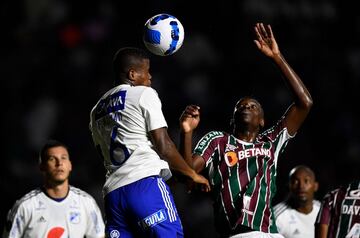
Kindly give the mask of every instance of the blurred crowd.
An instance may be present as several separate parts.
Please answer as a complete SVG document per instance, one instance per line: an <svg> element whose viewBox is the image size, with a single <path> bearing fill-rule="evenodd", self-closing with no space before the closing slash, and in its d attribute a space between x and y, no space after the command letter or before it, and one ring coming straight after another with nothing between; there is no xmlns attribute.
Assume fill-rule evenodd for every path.
<svg viewBox="0 0 360 238"><path fill-rule="evenodd" d="M88 127L90 110L96 99L113 83L112 58L115 51L122 46L135 46L143 48L142 35L143 26L147 19L158 13L168 13L178 17L185 29L185 39L182 47L175 55L166 57L152 56L151 72L153 77L153 87L158 91L163 103L163 110L169 126L169 133L174 141L178 141L178 121L182 110L190 103L201 106L202 119L195 136L200 137L210 129L227 130L235 101L243 95L255 95L263 105L268 125L278 118L291 101L279 73L256 50L252 33L254 24L259 21L271 23L282 52L309 88L314 100L314 106L302 129L293 141L289 143L287 152L280 158L277 183L278 189L276 201L280 201L287 192L287 176L290 169L298 164L306 164L314 170L319 182L318 198L336 186L359 178L360 154L358 90L360 86L360 16L351 4L343 1L305 0L292 2L284 1L257 0L204 2L192 7L185 1L104 1L23 0L21 1L1 1L2 48L0 68L4 106L2 110L3 158L0 185L4 196L0 214L2 228L7 211L15 201L31 188L40 184L40 175L36 167L39 148L49 138L55 138L65 142L69 147L75 169L71 179L72 183L90 193L102 204L101 188L105 178L103 166L92 143ZM212 209L209 197L200 193L186 194L184 184L172 185L176 202L184 223L185 235L211 238Z"/></svg>

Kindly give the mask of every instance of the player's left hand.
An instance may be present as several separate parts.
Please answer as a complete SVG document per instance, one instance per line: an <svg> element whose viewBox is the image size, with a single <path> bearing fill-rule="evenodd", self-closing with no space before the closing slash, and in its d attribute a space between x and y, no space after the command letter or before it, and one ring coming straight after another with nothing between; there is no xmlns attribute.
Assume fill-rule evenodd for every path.
<svg viewBox="0 0 360 238"><path fill-rule="evenodd" d="M266 25L265 27L263 23L256 23L254 30L255 30L256 36L257 39L255 40L254 41L260 51L264 53L267 56L272 58L276 56L280 55L280 52L276 41L274 36L270 25Z"/></svg>

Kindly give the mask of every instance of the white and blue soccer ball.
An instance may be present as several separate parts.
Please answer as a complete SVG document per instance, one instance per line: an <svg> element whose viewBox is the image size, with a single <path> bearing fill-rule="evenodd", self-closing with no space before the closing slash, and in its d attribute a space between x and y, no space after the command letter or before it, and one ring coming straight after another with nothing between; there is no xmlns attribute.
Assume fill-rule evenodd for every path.
<svg viewBox="0 0 360 238"><path fill-rule="evenodd" d="M143 37L143 41L147 49L152 53L156 55L162 56L166 56L174 54L175 52L179 50L183 43L184 37L184 30L183 26L179 20L175 17L169 14L162 13L154 16L147 20L144 27Z"/></svg>

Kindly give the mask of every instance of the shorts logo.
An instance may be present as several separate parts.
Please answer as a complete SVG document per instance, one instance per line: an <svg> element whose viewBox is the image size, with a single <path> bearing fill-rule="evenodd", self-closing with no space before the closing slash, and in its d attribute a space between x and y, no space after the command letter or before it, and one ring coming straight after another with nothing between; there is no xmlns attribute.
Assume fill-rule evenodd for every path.
<svg viewBox="0 0 360 238"><path fill-rule="evenodd" d="M110 233L110 238L119 238L120 236L120 232L117 230L112 230Z"/></svg>
<svg viewBox="0 0 360 238"><path fill-rule="evenodd" d="M162 209L150 215L142 220L138 222L139 226L143 228L144 230L157 225L158 224L166 220L167 220L167 218L166 213L164 209Z"/></svg>

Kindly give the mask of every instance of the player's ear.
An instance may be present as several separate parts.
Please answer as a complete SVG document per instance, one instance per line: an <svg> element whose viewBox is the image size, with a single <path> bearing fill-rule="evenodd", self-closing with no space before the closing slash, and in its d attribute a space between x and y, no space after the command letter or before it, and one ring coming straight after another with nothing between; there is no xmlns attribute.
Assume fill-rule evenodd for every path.
<svg viewBox="0 0 360 238"><path fill-rule="evenodd" d="M136 77L137 73L136 70L132 69L131 68L128 72L128 76L127 74L129 80L134 81Z"/></svg>
<svg viewBox="0 0 360 238"><path fill-rule="evenodd" d="M314 192L317 192L319 187L319 185L317 181L315 181L314 184Z"/></svg>
<svg viewBox="0 0 360 238"><path fill-rule="evenodd" d="M260 118L260 124L261 130L265 125L265 121L263 117L261 120Z"/></svg>
<svg viewBox="0 0 360 238"><path fill-rule="evenodd" d="M70 159L69 162L70 166L69 170L71 173L72 169L72 163Z"/></svg>

